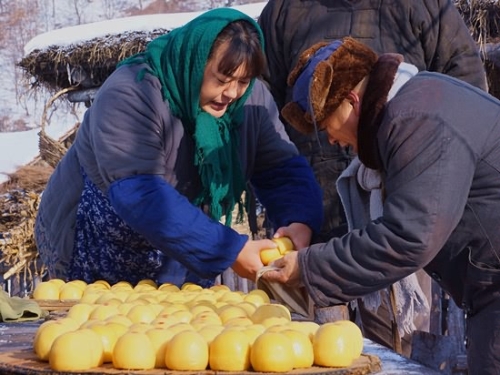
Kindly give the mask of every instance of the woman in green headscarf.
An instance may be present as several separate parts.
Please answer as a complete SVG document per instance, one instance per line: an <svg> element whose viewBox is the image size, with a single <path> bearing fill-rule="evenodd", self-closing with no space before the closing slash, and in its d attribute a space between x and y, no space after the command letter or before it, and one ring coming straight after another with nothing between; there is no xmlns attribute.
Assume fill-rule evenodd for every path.
<svg viewBox="0 0 500 375"><path fill-rule="evenodd" d="M234 9L221 8L206 12L185 25L152 41L144 52L124 60L103 85L86 113L74 143L54 172L43 195L38 214L35 235L41 257L47 266L51 277L91 281L103 279L113 282L124 280L135 282L147 278L180 284L190 281L205 286L211 285L218 274L231 266L240 276L253 279L262 265L259 255L261 249L277 246L270 240L254 241L230 228L232 212L236 205L242 215L241 198L249 181L266 210L279 235L290 236L297 248L308 245L312 234L321 224L321 193L307 164L287 137L270 93L258 78L265 69L261 30L253 19Z"/></svg>

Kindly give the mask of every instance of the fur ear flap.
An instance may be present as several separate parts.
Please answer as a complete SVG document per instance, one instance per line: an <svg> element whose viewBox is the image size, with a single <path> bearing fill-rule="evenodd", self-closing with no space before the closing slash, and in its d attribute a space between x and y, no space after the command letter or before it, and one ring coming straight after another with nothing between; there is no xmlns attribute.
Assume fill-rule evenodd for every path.
<svg viewBox="0 0 500 375"><path fill-rule="evenodd" d="M305 119L311 117L304 112L296 102L289 102L282 108L281 113L285 120L297 130L302 133L307 134L313 133L314 129L311 123Z"/></svg>
<svg viewBox="0 0 500 375"><path fill-rule="evenodd" d="M315 54L317 50L328 44L327 42L319 42L303 52L300 57L297 63L288 76L287 81L288 86L293 86L296 80L311 57Z"/></svg>
<svg viewBox="0 0 500 375"><path fill-rule="evenodd" d="M324 110L333 78L333 69L330 63L326 61L321 61L317 66L313 73L312 84L309 93L310 102L314 112L316 122L322 121L325 117L327 115Z"/></svg>

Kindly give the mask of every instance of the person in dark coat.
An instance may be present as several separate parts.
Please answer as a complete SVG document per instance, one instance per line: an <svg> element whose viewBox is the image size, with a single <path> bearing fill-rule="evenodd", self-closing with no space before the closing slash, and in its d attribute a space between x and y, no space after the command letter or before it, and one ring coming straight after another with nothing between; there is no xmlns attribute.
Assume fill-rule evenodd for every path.
<svg viewBox="0 0 500 375"><path fill-rule="evenodd" d="M344 303L384 288L423 268L453 299L466 313L466 325L468 368L470 374L498 374L500 367L500 252L500 101L482 90L458 79L436 72L419 72L399 54L378 54L352 37L329 43L319 43L304 52L290 77L293 88L293 100L283 108L282 115L298 130L307 133L324 132L330 142L353 147L365 168L378 172L381 178L382 204L380 216L368 221L366 225L323 243L314 244L273 262L276 270L265 273L266 279L292 285L303 284L316 305L327 306Z"/></svg>
<svg viewBox="0 0 500 375"><path fill-rule="evenodd" d="M308 245L313 232L318 231L322 219L321 192L308 164L287 136L270 92L259 79L265 68L262 32L254 19L235 9L221 8L205 12L188 23L150 42L145 51L122 62L100 88L79 129L74 142L53 173L42 195L35 226L35 237L40 256L47 267L51 278L78 279L88 282L103 279L111 283L126 281L133 283L146 278L180 285L191 282L207 287L213 284L216 277L230 266L239 276L254 280L261 266L260 249L277 247L270 239L254 241L231 228L234 207L239 217L243 216L244 194L249 183L269 213L277 234L290 237L296 247Z"/></svg>
<svg viewBox="0 0 500 375"><path fill-rule="evenodd" d="M398 53L404 56L405 61L416 66L418 70L436 71L458 78L484 90L488 88L485 70L476 45L460 14L451 0L353 0L269 0L263 9L258 21L262 28L265 39L265 49L268 62L268 72L265 77L280 110L292 99L292 87L287 84L287 77L297 63L302 52L317 42L334 40L350 36L362 42L378 53ZM292 140L311 165L323 192L324 221L320 232L313 238L313 242L322 242L347 232L347 220L334 182L356 156L351 149L336 144L329 145L326 134L303 134L285 122L286 130ZM360 322L365 336L408 356L411 352L411 334L399 335L395 327L395 322L391 308L384 298L378 307L367 306L363 298L349 305L351 319ZM431 279L420 270L416 275L422 290L431 304ZM416 329L429 331L429 318L422 315L415 318ZM339 315L328 309L317 309L319 322Z"/></svg>

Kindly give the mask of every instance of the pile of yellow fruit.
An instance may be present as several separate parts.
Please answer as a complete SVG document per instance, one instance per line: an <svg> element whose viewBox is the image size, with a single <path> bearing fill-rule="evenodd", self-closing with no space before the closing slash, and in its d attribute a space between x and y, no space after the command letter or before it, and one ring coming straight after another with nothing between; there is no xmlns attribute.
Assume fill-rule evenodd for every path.
<svg viewBox="0 0 500 375"><path fill-rule="evenodd" d="M89 284L79 280L65 282L58 279L44 282L58 288L58 293L51 292L54 298L60 299L63 291L69 289L69 285L80 288L80 299L69 310L65 317L44 322L37 331L34 340L34 351L38 359L48 362L54 371L84 371L109 363L115 369L136 370L161 369L199 371L205 370L243 372L241 371L284 372L313 366L338 367L348 367L360 356L363 348L362 331L351 321L342 321L320 325L306 321L292 321L290 311L283 305L272 303L266 293L257 289L247 293L231 291L226 285L217 285L207 289L187 282L180 288L171 284L156 285L153 280L143 280L134 286L124 281L111 285L102 280ZM51 288L44 286L33 294L35 298Z"/></svg>

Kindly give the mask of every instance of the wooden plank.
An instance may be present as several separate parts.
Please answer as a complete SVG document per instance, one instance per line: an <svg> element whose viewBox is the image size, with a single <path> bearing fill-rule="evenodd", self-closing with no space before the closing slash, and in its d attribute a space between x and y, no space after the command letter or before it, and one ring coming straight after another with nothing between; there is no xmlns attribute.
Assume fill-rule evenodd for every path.
<svg viewBox="0 0 500 375"><path fill-rule="evenodd" d="M12 351L0 353L0 373L6 375L38 375L42 374L61 375L106 374L113 374L142 375L146 374L157 375L165 375L169 374L176 375L214 375L221 372L208 370L202 371L174 371L166 369L158 369L137 371L131 370L121 370L113 368L111 364L106 364L100 367L84 371L66 372L60 372L51 370L48 363L39 361L31 349L23 349L25 350ZM328 368L315 366L310 368L293 370L290 374L305 375L363 375L375 373L381 370L381 365L380 360L377 356L364 354L348 368ZM251 371L238 372L242 375L253 375L257 372Z"/></svg>

